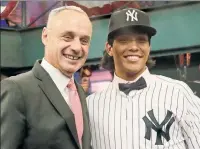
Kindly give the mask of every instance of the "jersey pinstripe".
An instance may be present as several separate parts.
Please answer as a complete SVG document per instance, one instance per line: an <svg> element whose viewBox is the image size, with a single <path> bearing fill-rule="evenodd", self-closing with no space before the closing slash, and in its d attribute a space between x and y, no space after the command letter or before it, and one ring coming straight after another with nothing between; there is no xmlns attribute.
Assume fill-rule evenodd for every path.
<svg viewBox="0 0 200 149"><path fill-rule="evenodd" d="M148 74L144 77L147 83L147 87L141 90L135 90L126 95L118 89L116 81L111 82L107 89L93 94L86 99L89 111L90 122L92 137L92 145L94 149L165 149L200 149L200 99L194 95L190 88L185 83L162 76Z"/></svg>

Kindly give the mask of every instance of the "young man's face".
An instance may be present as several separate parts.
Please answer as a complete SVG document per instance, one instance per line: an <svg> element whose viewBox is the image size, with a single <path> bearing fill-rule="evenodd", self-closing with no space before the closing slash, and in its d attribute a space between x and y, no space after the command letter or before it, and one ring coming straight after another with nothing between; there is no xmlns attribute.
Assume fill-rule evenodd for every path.
<svg viewBox="0 0 200 149"><path fill-rule="evenodd" d="M147 34L135 33L130 33L132 34L128 34L117 36L114 41L112 47L107 44L107 50L109 55L112 56L113 56L115 68L115 73L120 77L125 79L129 79L126 77L129 75L140 75L145 69L146 63L148 59L150 51L150 45L149 41L148 36Z"/></svg>

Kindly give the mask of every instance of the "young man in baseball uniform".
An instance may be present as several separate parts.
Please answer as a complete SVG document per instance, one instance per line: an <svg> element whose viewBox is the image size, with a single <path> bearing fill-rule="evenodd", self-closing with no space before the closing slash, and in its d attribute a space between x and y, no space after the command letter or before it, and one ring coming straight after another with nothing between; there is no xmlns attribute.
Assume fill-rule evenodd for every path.
<svg viewBox="0 0 200 149"><path fill-rule="evenodd" d="M156 29L150 26L150 21L149 17L145 12L131 8L115 11L111 16L109 26L109 30L108 39L106 45L106 53L104 54L103 61L107 59L107 63L103 62L103 67L114 73L114 77L108 88L100 92L94 93L87 98L87 106L88 104L92 136L92 145L94 149L178 149L200 149L200 99L194 95L191 89L183 82L159 75L154 75L150 73L146 65L149 57L150 49L150 38L156 34Z"/></svg>

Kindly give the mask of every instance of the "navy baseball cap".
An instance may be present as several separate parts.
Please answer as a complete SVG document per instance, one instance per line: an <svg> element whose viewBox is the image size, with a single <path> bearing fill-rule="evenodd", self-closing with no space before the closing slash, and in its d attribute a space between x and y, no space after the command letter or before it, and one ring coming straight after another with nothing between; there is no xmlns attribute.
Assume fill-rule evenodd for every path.
<svg viewBox="0 0 200 149"><path fill-rule="evenodd" d="M113 12L110 18L108 35L108 39L112 38L123 33L129 33L140 30L141 31L148 34L150 36L154 36L156 33L156 29L151 26L150 24L150 20L148 14L140 10L133 8L128 8L124 9Z"/></svg>

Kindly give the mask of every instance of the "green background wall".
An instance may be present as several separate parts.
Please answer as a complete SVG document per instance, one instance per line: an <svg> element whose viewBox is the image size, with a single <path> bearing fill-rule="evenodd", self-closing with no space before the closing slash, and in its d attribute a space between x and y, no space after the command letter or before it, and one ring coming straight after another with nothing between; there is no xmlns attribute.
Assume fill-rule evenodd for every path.
<svg viewBox="0 0 200 149"><path fill-rule="evenodd" d="M15 31L11 31L7 30L8 31L1 30L1 66L8 67L22 67L24 65L22 61L22 52L23 54L21 47L21 40L20 33Z"/></svg>

